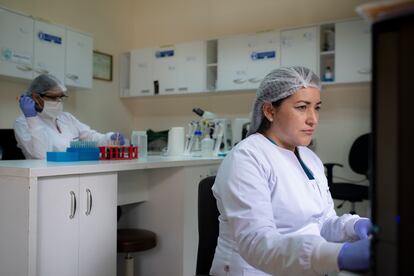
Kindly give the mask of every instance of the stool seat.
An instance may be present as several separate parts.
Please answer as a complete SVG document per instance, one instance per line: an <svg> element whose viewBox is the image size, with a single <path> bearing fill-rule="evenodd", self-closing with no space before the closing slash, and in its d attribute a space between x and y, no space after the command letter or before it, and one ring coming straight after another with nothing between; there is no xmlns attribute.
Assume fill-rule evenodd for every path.
<svg viewBox="0 0 414 276"><path fill-rule="evenodd" d="M156 247L156 235L154 232L142 229L118 229L117 234L117 251L126 253L142 251L150 249Z"/></svg>

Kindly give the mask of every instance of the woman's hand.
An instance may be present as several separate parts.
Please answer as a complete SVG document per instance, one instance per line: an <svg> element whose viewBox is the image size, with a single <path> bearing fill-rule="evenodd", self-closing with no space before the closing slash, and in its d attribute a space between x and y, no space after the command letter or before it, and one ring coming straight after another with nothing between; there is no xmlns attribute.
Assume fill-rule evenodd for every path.
<svg viewBox="0 0 414 276"><path fill-rule="evenodd" d="M356 223L354 225L354 230L359 239L367 239L369 235L371 232L372 224L369 218L363 218L356 221Z"/></svg>
<svg viewBox="0 0 414 276"><path fill-rule="evenodd" d="M19 104L22 111L25 117L33 117L37 116L37 113L35 109L35 103L31 97L24 95L22 95L19 100Z"/></svg>

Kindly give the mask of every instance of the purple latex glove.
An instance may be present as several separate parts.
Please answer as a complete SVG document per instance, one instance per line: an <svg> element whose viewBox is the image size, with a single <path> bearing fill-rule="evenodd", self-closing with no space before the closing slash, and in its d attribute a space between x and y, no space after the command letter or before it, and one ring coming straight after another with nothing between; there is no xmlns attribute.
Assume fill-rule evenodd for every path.
<svg viewBox="0 0 414 276"><path fill-rule="evenodd" d="M31 97L24 95L22 95L19 100L19 104L22 111L25 117L33 117L37 116L37 113L35 109L35 103Z"/></svg>
<svg viewBox="0 0 414 276"><path fill-rule="evenodd" d="M123 134L118 132L113 133L110 137L111 141L115 142L114 143L114 144L123 145L125 144L125 138Z"/></svg>
<svg viewBox="0 0 414 276"><path fill-rule="evenodd" d="M371 231L372 225L370 219L366 218L361 218L363 219L359 219L354 225L354 230L356 235L361 239L367 239Z"/></svg>
<svg viewBox="0 0 414 276"><path fill-rule="evenodd" d="M370 263L370 245L371 239L362 239L364 240L359 240L355 242L349 243L345 243L342 247L339 253L338 258L338 265L340 270L357 271L365 271L369 269Z"/></svg>

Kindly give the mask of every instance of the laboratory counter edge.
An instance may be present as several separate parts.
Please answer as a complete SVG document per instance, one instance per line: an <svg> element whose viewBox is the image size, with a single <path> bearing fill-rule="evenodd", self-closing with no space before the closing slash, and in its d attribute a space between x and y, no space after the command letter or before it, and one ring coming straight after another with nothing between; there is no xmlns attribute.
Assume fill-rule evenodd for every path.
<svg viewBox="0 0 414 276"><path fill-rule="evenodd" d="M113 160L91 161L65 162L49 162L45 160L14 160L0 161L0 176L38 177L54 176L78 174L111 172L116 171L140 170L149 169L168 168L188 166L211 165L218 164L222 161L223 157L202 157L180 156L149 156L146 158L131 160Z"/></svg>

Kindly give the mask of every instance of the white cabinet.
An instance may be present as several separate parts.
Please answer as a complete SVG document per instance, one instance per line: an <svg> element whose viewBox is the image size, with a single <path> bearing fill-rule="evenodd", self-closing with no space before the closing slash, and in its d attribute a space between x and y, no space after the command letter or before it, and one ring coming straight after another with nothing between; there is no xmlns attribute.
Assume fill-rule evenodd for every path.
<svg viewBox="0 0 414 276"><path fill-rule="evenodd" d="M22 15L5 10L0 8L0 49L1 53L0 60L0 75L26 79L32 79L33 75L33 42L34 36L33 23L33 19Z"/></svg>
<svg viewBox="0 0 414 276"><path fill-rule="evenodd" d="M178 94L200 92L206 91L207 87L207 47L206 41L193 41L195 42L182 43L167 47L160 48L155 50L153 78L159 84L159 94Z"/></svg>
<svg viewBox="0 0 414 276"><path fill-rule="evenodd" d="M120 58L120 95L123 97L140 96L147 96L156 94L165 95L204 92L207 88L207 41L196 41L194 42L182 43L154 49L150 48L133 50L128 53L123 53Z"/></svg>
<svg viewBox="0 0 414 276"><path fill-rule="evenodd" d="M303 66L308 68L318 74L319 73L318 66L319 46L318 48L318 27L308 27L302 28L289 30L285 30L281 32L281 66Z"/></svg>
<svg viewBox="0 0 414 276"><path fill-rule="evenodd" d="M178 93L193 92L202 92L206 91L207 87L207 43L204 41L196 41L194 42L182 43L177 45L177 68L178 66L176 87Z"/></svg>
<svg viewBox="0 0 414 276"><path fill-rule="evenodd" d="M149 48L145 48L143 49L138 49L131 51L130 56L130 72L129 76L130 82L129 92L129 96L141 96L154 95L153 69L153 62L154 50Z"/></svg>
<svg viewBox="0 0 414 276"><path fill-rule="evenodd" d="M280 66L280 51L279 32L267 32L263 33L252 34L229 37L218 40L218 57L217 90L232 90L253 89L257 88L261 80L271 71Z"/></svg>
<svg viewBox="0 0 414 276"><path fill-rule="evenodd" d="M65 84L69 86L79 87L84 88L92 88L92 71L93 49L93 38L89 35L72 30L67 29L66 34L66 50L65 73Z"/></svg>
<svg viewBox="0 0 414 276"><path fill-rule="evenodd" d="M336 82L342 83L347 82L356 82L371 81L371 37L369 24L361 20L350 21L340 22L335 24L335 62Z"/></svg>
<svg viewBox="0 0 414 276"><path fill-rule="evenodd" d="M41 74L46 74L50 73L59 79L63 84L64 80L65 52L65 29L59 26L50 24L40 21L34 21L34 63L33 68L35 77Z"/></svg>
<svg viewBox="0 0 414 276"><path fill-rule="evenodd" d="M30 80L41 74L49 73L55 76L68 86L86 88L92 88L92 63L93 41L91 36L71 30L66 30L65 27L52 24L38 20L34 20L30 17L4 9L0 8L0 75L16 78Z"/></svg>
<svg viewBox="0 0 414 276"><path fill-rule="evenodd" d="M52 177L40 178L38 182L37 245L37 275L48 276L60 275L65 276L112 276L116 275L116 225L117 173L105 174Z"/></svg>

